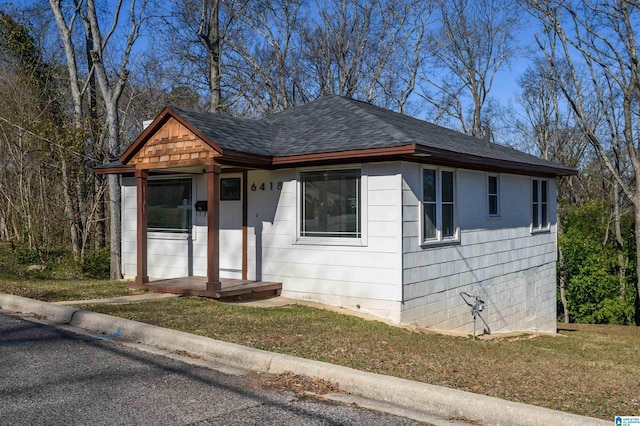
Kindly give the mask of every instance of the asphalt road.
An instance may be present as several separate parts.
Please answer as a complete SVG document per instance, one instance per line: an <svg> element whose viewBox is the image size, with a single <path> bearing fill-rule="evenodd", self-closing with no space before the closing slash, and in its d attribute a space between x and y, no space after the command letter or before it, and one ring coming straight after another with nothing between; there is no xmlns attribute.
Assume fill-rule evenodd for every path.
<svg viewBox="0 0 640 426"><path fill-rule="evenodd" d="M291 394L257 389L245 378L190 365L120 345L109 340L78 335L50 326L0 314L0 425L121 425L183 425L187 424L214 425L416 425L421 423L403 418L368 410L309 399L295 399Z"/></svg>

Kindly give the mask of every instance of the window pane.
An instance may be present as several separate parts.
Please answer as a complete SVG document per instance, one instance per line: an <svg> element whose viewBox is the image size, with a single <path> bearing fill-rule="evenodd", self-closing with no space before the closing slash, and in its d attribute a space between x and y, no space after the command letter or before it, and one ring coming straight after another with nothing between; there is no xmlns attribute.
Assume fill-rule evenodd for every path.
<svg viewBox="0 0 640 426"><path fill-rule="evenodd" d="M361 206L360 185L360 170L346 170L342 171L328 171L301 173L302 199L301 236L334 237L359 238L361 234L360 213Z"/></svg>
<svg viewBox="0 0 640 426"><path fill-rule="evenodd" d="M547 202L547 181L544 181L544 180L540 182L541 186L541 201L545 203Z"/></svg>
<svg viewBox="0 0 640 426"><path fill-rule="evenodd" d="M497 185L498 187L497 178L496 176L489 176L488 178L489 190L489 194L497 194L498 192Z"/></svg>
<svg viewBox="0 0 640 426"><path fill-rule="evenodd" d="M538 202L539 198L538 197L538 180L532 180L532 201L535 202L533 203Z"/></svg>
<svg viewBox="0 0 640 426"><path fill-rule="evenodd" d="M436 203L424 203L424 224L423 235L424 239L434 239L437 237L436 230Z"/></svg>
<svg viewBox="0 0 640 426"><path fill-rule="evenodd" d="M442 202L453 202L454 193L453 184L453 172L442 171Z"/></svg>
<svg viewBox="0 0 640 426"><path fill-rule="evenodd" d="M174 232L189 232L191 229L192 206L191 193L191 178L185 179L148 180L147 196L148 216L148 229L153 231Z"/></svg>
<svg viewBox="0 0 640 426"><path fill-rule="evenodd" d="M423 172L423 201L436 202L436 171L434 170L425 169Z"/></svg>
<svg viewBox="0 0 640 426"><path fill-rule="evenodd" d="M241 178L224 178L220 180L220 200L241 200Z"/></svg>
<svg viewBox="0 0 640 426"><path fill-rule="evenodd" d="M549 223L548 218L547 203L541 203L541 225L542 227L546 227L548 224Z"/></svg>
<svg viewBox="0 0 640 426"><path fill-rule="evenodd" d="M454 208L453 204L442 204L442 237L453 237L455 232L454 225Z"/></svg>
<svg viewBox="0 0 640 426"><path fill-rule="evenodd" d="M489 215L497 215L498 213L498 199L497 195L489 195Z"/></svg>
<svg viewBox="0 0 640 426"><path fill-rule="evenodd" d="M532 224L534 229L538 229L540 225L539 220L539 207L538 203L533 203L532 206Z"/></svg>

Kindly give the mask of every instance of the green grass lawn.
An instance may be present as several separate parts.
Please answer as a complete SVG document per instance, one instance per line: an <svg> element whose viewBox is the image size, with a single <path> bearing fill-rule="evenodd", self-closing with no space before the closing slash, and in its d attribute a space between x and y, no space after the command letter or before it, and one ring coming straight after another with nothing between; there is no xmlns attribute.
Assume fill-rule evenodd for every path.
<svg viewBox="0 0 640 426"><path fill-rule="evenodd" d="M12 276L0 275L0 292L27 297L49 302L77 300L84 300L117 296L123 296L140 293L126 288L126 283L122 281L79 279L78 280L53 278L39 279L16 276Z"/></svg>
<svg viewBox="0 0 640 426"><path fill-rule="evenodd" d="M490 340L473 340L412 331L354 317L297 305L275 308L259 308L190 297L125 305L92 305L84 308L99 312L141 321L266 350L324 361L372 372L400 377L609 420L616 415L640 415L640 327L563 324L559 325L560 336L525 336ZM124 284L101 281L31 281L16 282L8 285L0 277L0 291L49 300L68 300L72 298L95 298L102 294L109 295L128 294Z"/></svg>

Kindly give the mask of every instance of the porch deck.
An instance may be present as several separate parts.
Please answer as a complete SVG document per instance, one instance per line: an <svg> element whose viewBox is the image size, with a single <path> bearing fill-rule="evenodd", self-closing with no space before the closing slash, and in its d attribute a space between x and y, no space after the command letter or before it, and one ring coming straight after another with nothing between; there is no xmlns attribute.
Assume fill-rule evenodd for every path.
<svg viewBox="0 0 640 426"><path fill-rule="evenodd" d="M207 292L206 287L206 277L196 276L191 276L179 278L155 280L143 285L133 285L136 287L146 288L154 292L170 293L188 295L192 295L220 299L233 299L237 300L265 298L279 296L283 284L274 282L260 282L237 279L229 279L225 278L221 279L221 289Z"/></svg>

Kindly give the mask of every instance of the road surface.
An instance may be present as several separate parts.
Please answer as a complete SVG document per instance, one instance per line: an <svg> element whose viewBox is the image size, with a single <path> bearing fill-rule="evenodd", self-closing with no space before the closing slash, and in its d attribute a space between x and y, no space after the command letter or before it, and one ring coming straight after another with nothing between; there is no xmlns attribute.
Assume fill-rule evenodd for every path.
<svg viewBox="0 0 640 426"><path fill-rule="evenodd" d="M306 398L299 399L293 394L258 389L251 380L244 377L229 375L130 348L108 339L79 335L51 326L0 313L0 425L93 425L97 424L120 425L183 425L187 424L214 425L417 425L422 423L378 412Z"/></svg>

